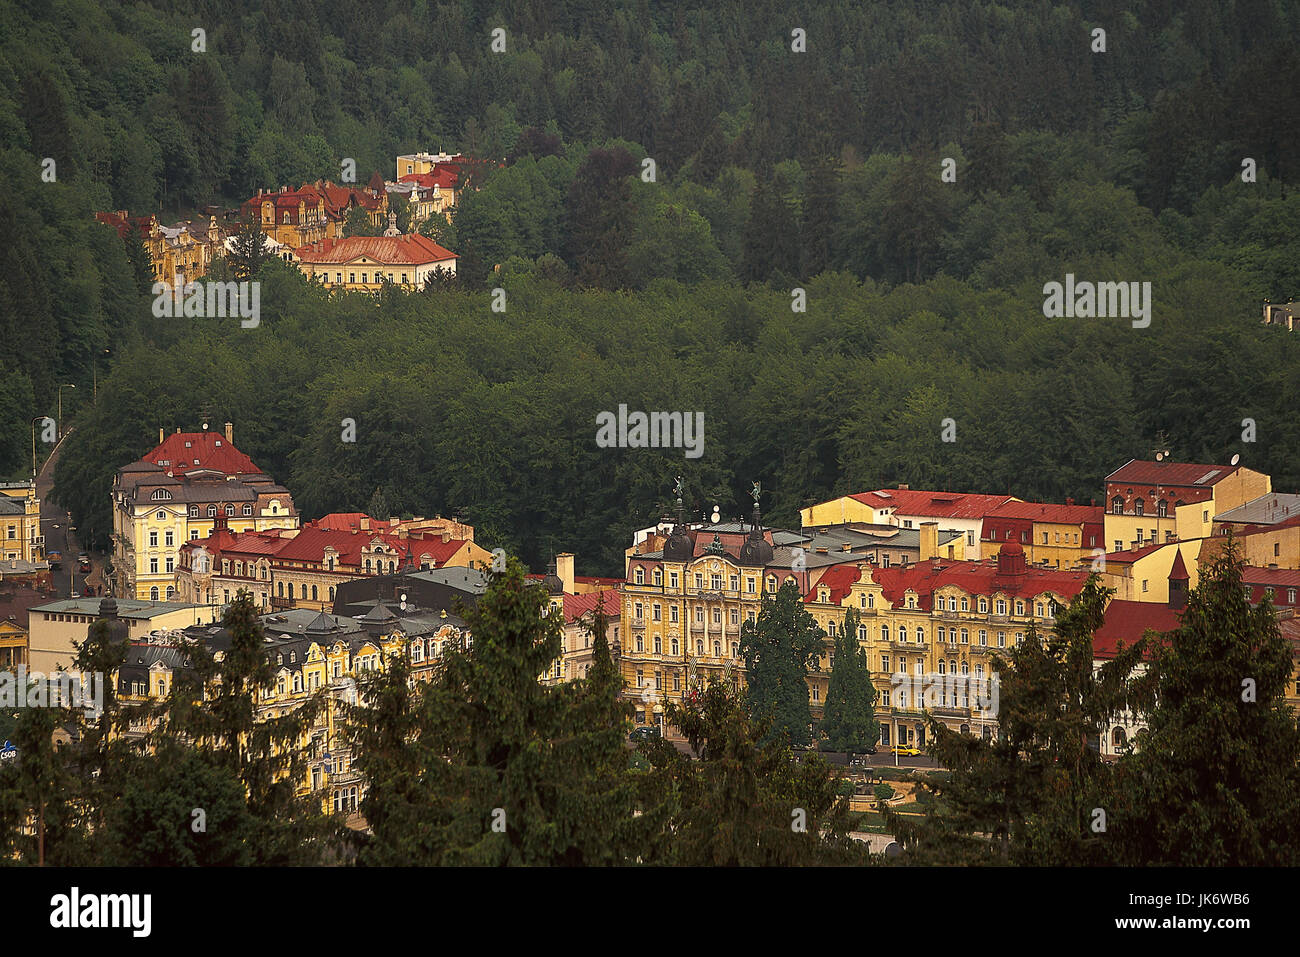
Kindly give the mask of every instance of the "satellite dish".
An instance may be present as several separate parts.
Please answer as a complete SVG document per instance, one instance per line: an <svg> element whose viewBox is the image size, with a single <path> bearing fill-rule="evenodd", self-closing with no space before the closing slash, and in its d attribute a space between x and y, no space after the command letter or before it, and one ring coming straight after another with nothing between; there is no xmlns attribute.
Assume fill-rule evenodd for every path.
<svg viewBox="0 0 1300 957"><path fill-rule="evenodd" d="M1155 457L1157 461L1162 461L1164 456L1164 452L1157 452Z"/></svg>
<svg viewBox="0 0 1300 957"><path fill-rule="evenodd" d="M1232 458L1230 464L1235 467L1240 461L1240 454L1234 454Z"/></svg>
<svg viewBox="0 0 1300 957"><path fill-rule="evenodd" d="M712 512L712 522L716 524L720 521L720 510L719 506L715 505Z"/></svg>

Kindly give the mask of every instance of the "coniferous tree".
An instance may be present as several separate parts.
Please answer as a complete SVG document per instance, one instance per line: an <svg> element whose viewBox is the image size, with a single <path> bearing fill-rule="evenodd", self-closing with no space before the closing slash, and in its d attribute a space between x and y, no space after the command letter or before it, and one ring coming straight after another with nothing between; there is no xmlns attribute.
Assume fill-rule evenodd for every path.
<svg viewBox="0 0 1300 957"><path fill-rule="evenodd" d="M259 699L274 684L275 670L264 650L264 635L251 594L241 588L223 613L222 624L229 637L229 647L220 655L200 641L185 642L186 666L175 670L171 691L154 713L158 723L148 740L157 750L182 743L206 752L244 787L248 812L256 824L253 864L273 865L320 863L338 828L320 811L319 796L298 794L307 764L308 735L327 705L322 693L277 718L258 714Z"/></svg>
<svg viewBox="0 0 1300 957"><path fill-rule="evenodd" d="M1243 591L1243 562L1238 545L1230 539L1220 553L1203 565L1198 586L1190 595L1179 628L1157 647L1151 667L1159 695L1135 741L1135 753L1121 762L1110 825L1121 864L1185 866L1293 866L1300 861L1300 732L1285 698L1293 667L1292 648L1280 632L1271 602L1252 608Z"/></svg>
<svg viewBox="0 0 1300 957"><path fill-rule="evenodd" d="M746 664L747 698L751 712L757 719L770 723L769 735L782 738L792 745L805 746L811 742L811 715L806 677L809 669L817 669L823 646L823 633L803 605L797 586L787 581L772 598L765 598L755 622L743 622L740 635L740 650Z"/></svg>
<svg viewBox="0 0 1300 957"><path fill-rule="evenodd" d="M666 721L683 732L698 760L689 759L665 740L656 741L648 750L653 766L646 788L645 814L658 826L645 845L644 860L649 863L685 866L778 866L855 863L866 859L862 848L848 836L853 819L832 767L815 754L798 761L787 745L770 734L764 723L751 717L741 694L722 679L713 679L707 687L689 692L683 703L669 702Z"/></svg>
<svg viewBox="0 0 1300 957"><path fill-rule="evenodd" d="M861 754L874 747L880 736L880 726L873 716L876 694L865 652L858 640L859 615L856 609L848 608L842 626L834 640L834 659L829 677L823 717L818 730L826 737L827 750Z"/></svg>
<svg viewBox="0 0 1300 957"><path fill-rule="evenodd" d="M264 245L264 238L258 213L255 213L242 221L236 234L228 258L229 266L236 279L243 281L255 279L258 275L264 262L270 257Z"/></svg>
<svg viewBox="0 0 1300 957"><path fill-rule="evenodd" d="M1113 861L1114 849L1105 832L1097 830L1097 811L1111 806L1115 772L1089 744L1115 715L1150 701L1151 680L1139 674L1145 639L1123 649L1094 674L1092 635L1102 623L1108 592L1093 575L1068 607L1058 611L1054 635L1042 636L1032 625L1021 646L1011 649L1008 657L992 654L992 677L998 680L996 702L997 738L990 741L952 731L930 717L931 754L952 773L948 782L922 785L936 797L922 823L912 822L885 808L886 825L894 829L909 858L923 864L1010 863L1043 866L1089 865Z"/></svg>

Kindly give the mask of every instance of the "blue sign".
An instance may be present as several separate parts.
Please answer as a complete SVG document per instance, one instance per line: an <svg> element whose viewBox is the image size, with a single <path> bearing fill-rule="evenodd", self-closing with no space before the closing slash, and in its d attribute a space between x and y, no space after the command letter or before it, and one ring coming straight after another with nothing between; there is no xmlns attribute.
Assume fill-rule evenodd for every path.
<svg viewBox="0 0 1300 957"><path fill-rule="evenodd" d="M0 760L9 760L15 758L18 753L18 749L12 745L10 741L6 740L0 750Z"/></svg>

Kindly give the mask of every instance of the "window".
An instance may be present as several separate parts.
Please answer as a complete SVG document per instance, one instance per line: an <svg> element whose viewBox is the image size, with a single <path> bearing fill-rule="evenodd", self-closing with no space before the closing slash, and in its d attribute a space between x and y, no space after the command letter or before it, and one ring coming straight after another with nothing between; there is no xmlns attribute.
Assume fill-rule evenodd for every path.
<svg viewBox="0 0 1300 957"><path fill-rule="evenodd" d="M655 568L653 574L654 586L662 586L663 580L663 572L661 568Z"/></svg>
<svg viewBox="0 0 1300 957"><path fill-rule="evenodd" d="M644 567L638 566L635 571L634 575L635 583L642 586L645 582Z"/></svg>
<svg viewBox="0 0 1300 957"><path fill-rule="evenodd" d="M206 514L208 518L214 518L216 515L216 506L214 505L207 506Z"/></svg>
<svg viewBox="0 0 1300 957"><path fill-rule="evenodd" d="M662 639L660 635L656 634L653 639L653 643L654 653L659 654L662 652Z"/></svg>
<svg viewBox="0 0 1300 957"><path fill-rule="evenodd" d="M1161 500L1157 505L1157 513L1158 517L1163 518L1167 517L1167 501Z"/></svg>
<svg viewBox="0 0 1300 957"><path fill-rule="evenodd" d="M998 632L998 648L1006 648L1006 636L1004 632Z"/></svg>
<svg viewBox="0 0 1300 957"><path fill-rule="evenodd" d="M158 545L158 535L157 531L149 531L149 546L155 549Z"/></svg>
<svg viewBox="0 0 1300 957"><path fill-rule="evenodd" d="M678 623L679 619L679 609L677 605L671 605L669 609L670 613L670 622L674 623Z"/></svg>
<svg viewBox="0 0 1300 957"><path fill-rule="evenodd" d="M674 571L669 573L669 582L672 589L678 589L678 573Z"/></svg>
<svg viewBox="0 0 1300 957"><path fill-rule="evenodd" d="M969 644L969 636L967 628L962 628L960 634L960 639L962 644Z"/></svg>
<svg viewBox="0 0 1300 957"><path fill-rule="evenodd" d="M652 605L652 620L657 622L662 621L662 609L660 603L657 602Z"/></svg>
<svg viewBox="0 0 1300 957"><path fill-rule="evenodd" d="M250 503L245 503L242 507L242 516L251 516L253 513L253 507Z"/></svg>
<svg viewBox="0 0 1300 957"><path fill-rule="evenodd" d="M167 530L164 535L164 542L166 547L174 547L174 532L171 530Z"/></svg>
<svg viewBox="0 0 1300 957"><path fill-rule="evenodd" d="M1144 593L1148 591L1148 580L1143 579L1142 584L1142 590Z"/></svg>
<svg viewBox="0 0 1300 957"><path fill-rule="evenodd" d="M158 574L158 558L150 558L150 574Z"/></svg>
<svg viewBox="0 0 1300 957"><path fill-rule="evenodd" d="M199 507L196 505L191 505L189 508L189 518L199 518Z"/></svg>
<svg viewBox="0 0 1300 957"><path fill-rule="evenodd" d="M156 586L150 588L150 601L159 601L159 588ZM156 560L155 565L156 567Z"/></svg>
<svg viewBox="0 0 1300 957"><path fill-rule="evenodd" d="M1123 510L1123 500L1121 496L1117 496L1112 499L1112 514L1122 514Z"/></svg>
<svg viewBox="0 0 1300 957"><path fill-rule="evenodd" d="M979 646L987 646L987 631L983 630L979 630Z"/></svg>
<svg viewBox="0 0 1300 957"><path fill-rule="evenodd" d="M670 653L674 656L679 656L679 643L678 638L674 637L670 639Z"/></svg>

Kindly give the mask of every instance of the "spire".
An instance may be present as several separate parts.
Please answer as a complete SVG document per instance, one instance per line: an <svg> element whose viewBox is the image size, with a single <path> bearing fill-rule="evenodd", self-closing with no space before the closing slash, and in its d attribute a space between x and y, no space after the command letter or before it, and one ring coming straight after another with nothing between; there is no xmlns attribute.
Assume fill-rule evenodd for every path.
<svg viewBox="0 0 1300 957"><path fill-rule="evenodd" d="M1168 607L1175 609L1182 609L1186 607L1190 577L1187 570L1181 554L1181 550L1176 550L1174 562L1168 577Z"/></svg>

